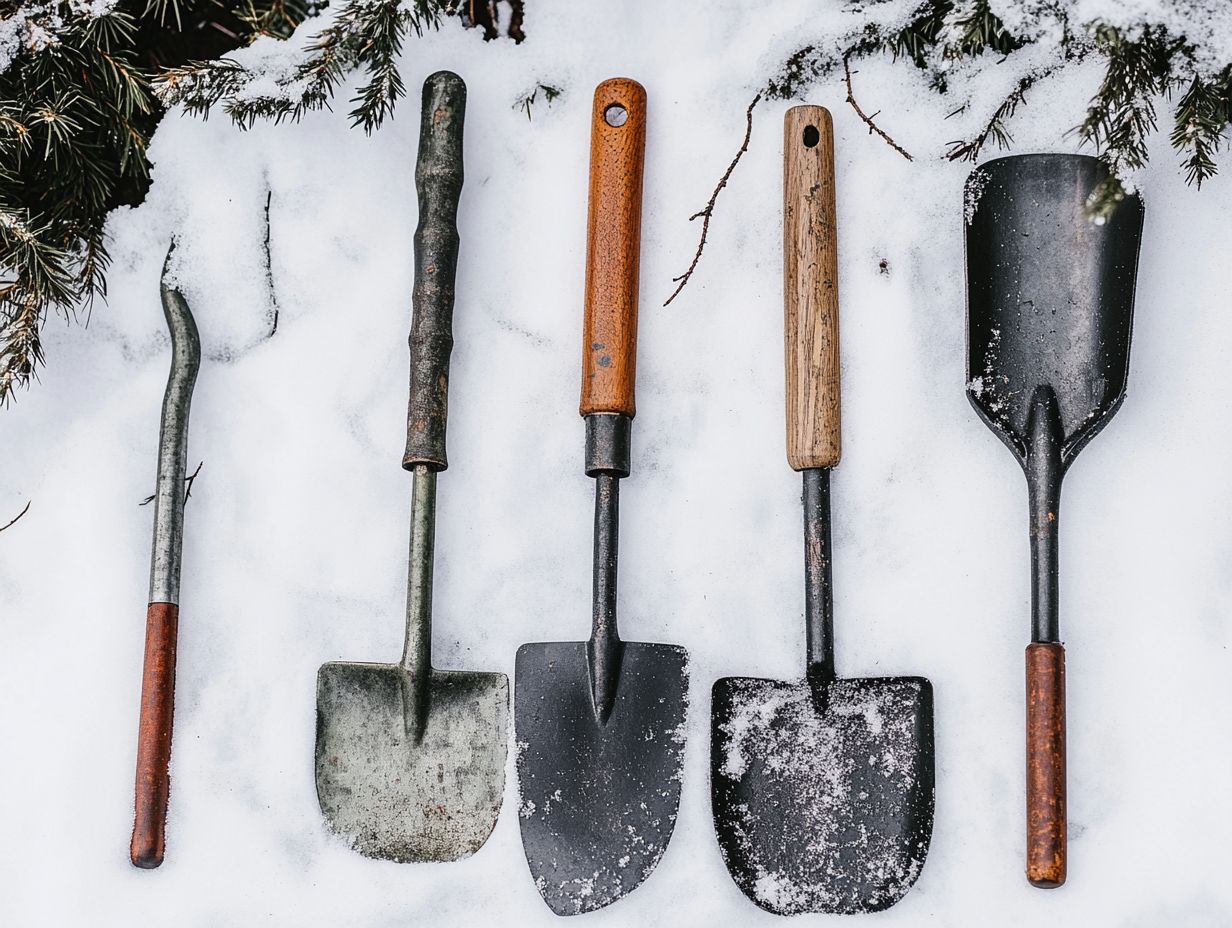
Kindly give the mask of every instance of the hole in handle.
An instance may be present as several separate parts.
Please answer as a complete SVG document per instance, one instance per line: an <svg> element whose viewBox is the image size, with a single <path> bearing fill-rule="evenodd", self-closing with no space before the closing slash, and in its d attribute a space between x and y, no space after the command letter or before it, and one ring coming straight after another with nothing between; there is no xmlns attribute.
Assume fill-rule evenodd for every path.
<svg viewBox="0 0 1232 928"><path fill-rule="evenodd" d="M820 135L819 130L812 124L806 126L803 132L803 143L806 147L811 148L815 147L820 142Z"/></svg>
<svg viewBox="0 0 1232 928"><path fill-rule="evenodd" d="M628 117L628 113L625 107L617 102L606 107L604 111L604 120L609 126L616 127L622 127L627 121Z"/></svg>

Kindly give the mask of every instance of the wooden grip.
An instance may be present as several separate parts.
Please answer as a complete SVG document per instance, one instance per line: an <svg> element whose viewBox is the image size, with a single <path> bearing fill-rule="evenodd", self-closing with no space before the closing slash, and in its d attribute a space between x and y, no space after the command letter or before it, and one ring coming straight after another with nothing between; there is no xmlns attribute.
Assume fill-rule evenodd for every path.
<svg viewBox="0 0 1232 928"><path fill-rule="evenodd" d="M1055 643L1034 643L1026 649L1027 720L1026 770L1027 776L1027 878L1035 887L1049 888L1061 887L1066 878L1067 829L1066 796L1065 673L1063 645Z"/></svg>
<svg viewBox="0 0 1232 928"><path fill-rule="evenodd" d="M793 106L784 117L784 279L787 455L793 470L834 467L840 461L840 381L836 212L832 120L829 112L821 106Z"/></svg>
<svg viewBox="0 0 1232 928"><path fill-rule="evenodd" d="M409 337L410 369L407 440L403 461L404 469L427 464L434 472L447 469L446 433L448 402L449 361L453 345L452 322L459 243L456 219L463 179L463 130L467 89L461 77L449 71L440 71L429 76L424 83L416 177L419 219L414 239L415 273L413 295L413 318Z"/></svg>
<svg viewBox="0 0 1232 928"><path fill-rule="evenodd" d="M165 825L169 794L169 767L171 752L178 618L178 606L170 603L151 603L148 607L137 754L135 796L135 819L130 848L131 863L135 866L147 869L158 867L162 863L165 849Z"/></svg>
<svg viewBox="0 0 1232 928"><path fill-rule="evenodd" d="M595 90L592 119L584 333L580 413L584 416L599 413L635 414L634 384L635 378L641 217L646 121L646 92L640 84L628 78L615 78L603 82Z"/></svg>

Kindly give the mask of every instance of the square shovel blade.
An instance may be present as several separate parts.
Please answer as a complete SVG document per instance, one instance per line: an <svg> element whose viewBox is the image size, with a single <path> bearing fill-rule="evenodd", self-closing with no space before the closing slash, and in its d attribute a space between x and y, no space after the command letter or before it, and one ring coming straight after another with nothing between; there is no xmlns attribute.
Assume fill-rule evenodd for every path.
<svg viewBox="0 0 1232 928"><path fill-rule="evenodd" d="M599 722L593 705L586 642L528 643L518 650L515 675L515 728L522 842L535 884L549 907L558 915L578 914L604 907L636 888L655 868L672 834L679 804L687 705L687 651L674 645L624 642L614 705L606 723Z"/></svg>
<svg viewBox="0 0 1232 928"><path fill-rule="evenodd" d="M931 683L919 676L836 680L815 691L811 683L725 677L714 684L712 710L711 784L714 821L724 859L736 884L755 904L775 914L874 912L890 907L912 887L924 863L931 837L934 806L933 706Z"/></svg>
<svg viewBox="0 0 1232 928"><path fill-rule="evenodd" d="M432 670L417 713L414 706L414 680L400 665L334 662L321 666L318 676L316 755L316 785L321 808L331 828L352 840L354 849L365 856L402 862L449 861L469 856L481 847L495 826L502 801L507 750L508 682L504 674Z"/></svg>

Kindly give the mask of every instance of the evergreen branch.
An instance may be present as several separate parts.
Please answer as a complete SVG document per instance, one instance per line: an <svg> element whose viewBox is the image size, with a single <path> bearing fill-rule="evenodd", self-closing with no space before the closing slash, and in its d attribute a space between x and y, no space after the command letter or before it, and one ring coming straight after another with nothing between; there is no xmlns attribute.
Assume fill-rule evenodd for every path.
<svg viewBox="0 0 1232 928"><path fill-rule="evenodd" d="M1041 70L1028 73L1019 80L1014 88L999 105L983 128L973 139L953 142L946 156L949 161L961 160L976 161L989 139L994 140L1000 150L1008 149L1012 142L1012 136L1005 124L1015 113L1019 105L1025 102L1026 92L1039 81L1053 72L1056 67L1050 67Z"/></svg>
<svg viewBox="0 0 1232 928"><path fill-rule="evenodd" d="M1225 129L1232 114L1232 65L1213 78L1205 78L1196 73L1177 105L1170 142L1178 152L1189 152L1183 162L1186 182L1200 188L1203 182L1218 173L1214 157L1223 145Z"/></svg>

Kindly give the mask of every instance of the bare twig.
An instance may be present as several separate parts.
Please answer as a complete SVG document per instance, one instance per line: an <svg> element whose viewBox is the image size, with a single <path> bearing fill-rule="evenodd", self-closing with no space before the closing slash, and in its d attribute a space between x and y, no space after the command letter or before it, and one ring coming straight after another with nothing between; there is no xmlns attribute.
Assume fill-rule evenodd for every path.
<svg viewBox="0 0 1232 928"><path fill-rule="evenodd" d="M869 128L870 134L876 134L907 160L914 161L913 157L888 134L877 125L872 118L865 113L854 98L852 83L852 76L849 63L849 56L845 56L843 60L847 93L846 101Z"/></svg>
<svg viewBox="0 0 1232 928"><path fill-rule="evenodd" d="M762 98L760 91L749 104L746 114L747 125L742 144L714 189L705 208L689 217L690 222L702 217L703 223L699 242L692 260L687 270L681 275L672 279L678 285L663 305L668 306L683 289L696 269L706 243L709 224L720 192L724 189L737 165L747 150L750 142L753 123L753 110Z"/></svg>
<svg viewBox="0 0 1232 928"><path fill-rule="evenodd" d="M194 482L200 472L203 465L203 460L199 462L199 464L195 471L185 479L186 488L185 497L185 503L191 496L191 491Z"/></svg>
<svg viewBox="0 0 1232 928"><path fill-rule="evenodd" d="M185 478L186 491L185 492L185 504L190 496L193 483L202 469L203 461L200 461L195 471L190 475ZM157 494L152 494L138 505L145 506L155 500Z"/></svg>
<svg viewBox="0 0 1232 928"><path fill-rule="evenodd" d="M32 500L25 505L21 512L2 527L0 527L0 533L8 529L24 516L30 508Z"/></svg>
<svg viewBox="0 0 1232 928"><path fill-rule="evenodd" d="M263 245L267 286L273 311L272 326L267 338L271 337L277 332L279 319L279 309L272 268L270 211L272 200L272 187L267 192L267 199L264 210L265 224L265 232Z"/></svg>

